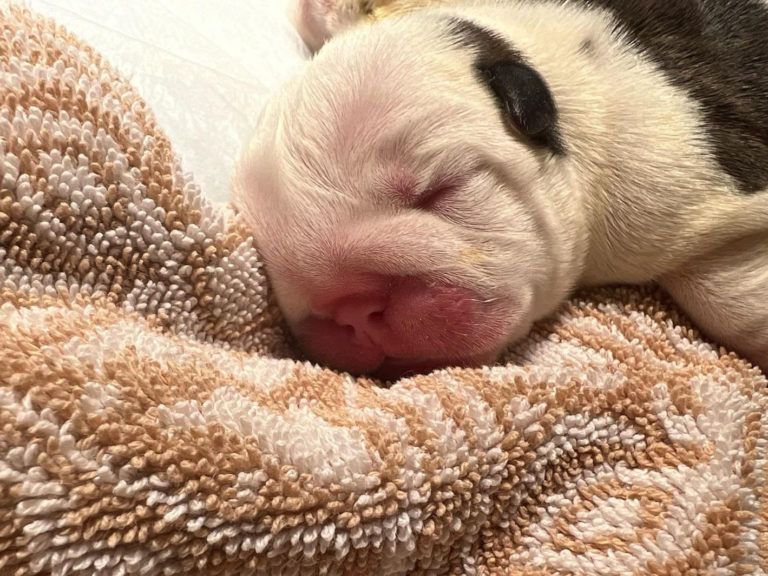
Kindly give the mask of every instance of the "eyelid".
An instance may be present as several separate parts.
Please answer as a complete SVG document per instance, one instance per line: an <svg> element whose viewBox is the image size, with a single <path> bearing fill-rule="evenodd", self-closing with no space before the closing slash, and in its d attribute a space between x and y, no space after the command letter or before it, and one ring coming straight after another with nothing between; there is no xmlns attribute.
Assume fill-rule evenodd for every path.
<svg viewBox="0 0 768 576"><path fill-rule="evenodd" d="M428 210L439 200L449 194L456 191L461 185L461 179L449 176L444 176L436 179L431 183L417 196L414 207L423 210Z"/></svg>
<svg viewBox="0 0 768 576"><path fill-rule="evenodd" d="M448 170L444 172L439 172L427 180L425 184L423 179L420 183L412 171L397 170L390 173L388 178L383 182L387 195L395 199L404 206L420 209L429 209L436 201L466 185L471 176L465 173Z"/></svg>

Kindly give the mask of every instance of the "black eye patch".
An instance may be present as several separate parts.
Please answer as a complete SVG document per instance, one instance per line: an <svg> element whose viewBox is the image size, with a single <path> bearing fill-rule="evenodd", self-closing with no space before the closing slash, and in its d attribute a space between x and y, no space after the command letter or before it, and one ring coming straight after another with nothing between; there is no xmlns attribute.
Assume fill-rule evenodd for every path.
<svg viewBox="0 0 768 576"><path fill-rule="evenodd" d="M520 132L536 145L546 147L558 154L564 153L557 129L557 111L550 92L543 79L535 70L518 62L506 60L485 66L477 66L479 74L493 93L505 117Z"/></svg>
<svg viewBox="0 0 768 576"><path fill-rule="evenodd" d="M546 82L539 72L525 62L524 58L501 37L487 29L465 20L450 19L450 29L452 38L458 43L473 49L476 55L475 67L478 79L489 89L505 122L511 130L525 137L531 144L549 149L556 154L565 154L565 148L559 133L558 114L554 99Z"/></svg>

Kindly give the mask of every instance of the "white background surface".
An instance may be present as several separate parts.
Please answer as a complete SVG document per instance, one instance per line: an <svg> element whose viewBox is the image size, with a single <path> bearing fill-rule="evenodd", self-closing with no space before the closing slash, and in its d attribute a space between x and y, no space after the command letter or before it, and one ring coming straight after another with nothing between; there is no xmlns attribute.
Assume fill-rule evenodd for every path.
<svg viewBox="0 0 768 576"><path fill-rule="evenodd" d="M185 170L191 172L208 198L215 202L227 201L234 162L251 135L264 102L287 77L301 67L307 56L306 49L286 17L286 0L53 0L27 0L31 8L52 17L95 48L132 83L154 111L159 125L168 134Z"/></svg>

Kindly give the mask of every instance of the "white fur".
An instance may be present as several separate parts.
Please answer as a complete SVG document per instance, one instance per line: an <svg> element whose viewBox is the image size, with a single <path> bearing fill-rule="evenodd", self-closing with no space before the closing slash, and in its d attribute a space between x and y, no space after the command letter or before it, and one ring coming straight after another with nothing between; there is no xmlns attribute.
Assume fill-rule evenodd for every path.
<svg viewBox="0 0 768 576"><path fill-rule="evenodd" d="M768 318L768 259L757 243L734 255L740 239L768 231L768 202L765 194L743 195L712 159L698 106L625 41L612 36L613 23L608 13L561 4L509 3L427 10L343 34L326 45L301 77L296 78L270 106L259 131L243 158L235 188L244 211L251 219L281 306L292 323L310 313L305 287L322 290L342 267L399 274L433 273L446 282L473 287L489 301L509 299L524 312L507 334L510 341L525 333L533 321L552 312L577 284L647 281L660 278L705 330L764 365L768 362L768 320L758 323L745 316L752 309L756 318ZM455 14L503 34L545 78L557 103L567 156L553 158L508 135L490 96L472 73L472 53L449 44L440 17ZM395 170L412 177L423 187L445 173L469 176L469 184L431 213L410 209L381 185ZM715 317L701 312L716 300L720 313ZM579 49L586 38L592 42L591 52Z"/></svg>
<svg viewBox="0 0 768 576"><path fill-rule="evenodd" d="M660 278L660 282L704 332L717 340L720 344L730 347L755 360L762 369L768 373L768 289L768 232L743 238L702 258L693 260L672 275Z"/></svg>

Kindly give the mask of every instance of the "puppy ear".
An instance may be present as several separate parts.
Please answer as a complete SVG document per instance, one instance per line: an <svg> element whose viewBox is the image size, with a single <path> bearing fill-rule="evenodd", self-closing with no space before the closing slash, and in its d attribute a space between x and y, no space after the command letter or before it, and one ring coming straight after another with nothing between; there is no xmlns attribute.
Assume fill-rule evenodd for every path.
<svg viewBox="0 0 768 576"><path fill-rule="evenodd" d="M337 13L340 9L340 2L336 0L291 0L288 4L288 17L311 52L317 52L332 34L331 27L337 16Z"/></svg>
<svg viewBox="0 0 768 576"><path fill-rule="evenodd" d="M558 118L557 109L552 95L543 77L533 68L517 59L510 58L488 63L478 63L477 68L480 78L491 91L505 119L513 128L535 144L549 148L558 155L565 151L558 132Z"/></svg>

